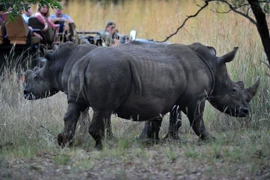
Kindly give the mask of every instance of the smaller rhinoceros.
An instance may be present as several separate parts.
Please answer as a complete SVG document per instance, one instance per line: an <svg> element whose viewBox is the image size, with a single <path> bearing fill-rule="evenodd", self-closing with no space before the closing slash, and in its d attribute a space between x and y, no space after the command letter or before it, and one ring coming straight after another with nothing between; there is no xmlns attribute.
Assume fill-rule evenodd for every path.
<svg viewBox="0 0 270 180"><path fill-rule="evenodd" d="M68 81L71 70L74 64L82 57L91 51L98 47L91 44L82 44L78 45L71 42L61 43L55 52L53 52L53 56L51 61L45 61L44 67L40 68L36 67L32 70L27 70L25 74L24 89L24 97L29 100L34 100L51 96L55 94L60 91L66 94L68 93ZM87 109L81 114L82 120L81 124L86 124L86 122L89 118L88 109Z"/></svg>

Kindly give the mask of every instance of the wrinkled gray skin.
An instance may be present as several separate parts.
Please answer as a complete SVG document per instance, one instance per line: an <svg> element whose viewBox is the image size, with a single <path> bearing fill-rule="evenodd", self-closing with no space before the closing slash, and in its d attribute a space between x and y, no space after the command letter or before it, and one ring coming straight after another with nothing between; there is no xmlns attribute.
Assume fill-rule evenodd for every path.
<svg viewBox="0 0 270 180"><path fill-rule="evenodd" d="M218 66L215 72L221 72L216 74L215 75L215 87L213 93L206 98L210 103L214 107L220 111L227 114L231 116L240 117L244 117L248 115L249 109L249 104L248 104L253 97L256 93L260 83L260 79L252 86L246 89L245 89L243 81L232 82L227 73L226 66ZM170 119L168 132L165 138L179 139L178 130L182 126L181 115L181 107L175 105L170 113ZM139 138L142 139L146 138L149 139L158 138L158 134L162 120L162 118L158 118L153 120L147 121L146 120L144 128ZM218 61L223 61L224 64L232 60L236 52L237 48L236 48L231 52L222 57L218 58ZM133 44L147 48L158 48L154 45L151 45L144 43L134 42ZM195 44L192 48L197 52L200 47ZM216 54L215 49L211 47L207 47L212 51L212 53ZM223 75L219 74L223 72ZM229 59L227 62L227 57ZM202 56L199 57L203 58Z"/></svg>
<svg viewBox="0 0 270 180"><path fill-rule="evenodd" d="M68 92L68 79L72 68L75 63L81 58L92 50L98 47L90 44L85 44L77 45L72 42L67 42L60 45L58 49L54 53L54 58L50 61L46 61L45 65L41 68L36 67L32 70L29 70L25 73L24 92L25 99L32 100L49 97L53 95L60 91L64 92L66 95ZM82 113L82 119L89 119L88 108Z"/></svg>
<svg viewBox="0 0 270 180"><path fill-rule="evenodd" d="M248 115L249 111L249 105L248 103L255 94L258 86L246 90L237 83L232 82L227 73L226 67L225 63L232 61L235 55L237 47L231 52L221 57L217 57L214 48L209 47L196 43L188 46L179 44L165 45L158 45L154 48L145 48L131 43L112 48L96 48L81 59L73 66L70 76L68 88L68 109L65 115L64 120L65 124L64 131L58 135L59 144L66 145L72 140L80 113L90 106L94 112L92 121L89 128L89 132L96 141L95 148L102 149L102 139L112 113L116 113L120 117L126 119L132 119L136 121L143 121L150 120L161 117L167 113L176 105L188 116L191 126L200 139L205 140L212 137L207 131L204 124L203 117L205 102L208 99L213 106L221 111L237 117L243 117ZM154 129L154 134L158 134L160 124L159 127ZM48 61L54 58L52 55L47 57Z"/></svg>
<svg viewBox="0 0 270 180"><path fill-rule="evenodd" d="M236 85L232 82L227 74L225 63L232 60L236 51L235 50L219 58L216 57L214 49L197 43L189 46L181 45L156 45L153 49L130 43L114 48L99 48L95 49L85 56L75 64L71 71L71 75L67 86L65 81L64 86L68 88L68 109L64 117L65 125L64 131L58 135L58 141L62 146L69 144L74 136L76 124L81 113L91 106L94 111L93 119L89 128L89 133L95 138L97 149L102 147L101 140L104 135L105 128L110 127L110 117L112 113L116 113L119 117L141 121L142 120L159 119L176 105L179 107L179 111L186 113L195 132L202 140L211 138L211 136L206 130L202 120L205 100L210 97L220 97L221 100L228 99L228 101L221 101L216 98L212 100L217 108L236 116L246 116L248 113L248 103L257 91L258 83L253 87L247 90ZM31 99L30 94L34 94L36 98L41 98L55 93L57 88L53 85L56 79L58 79L62 73L58 74L56 69L55 62L57 58L57 51L53 54L48 54L46 64L42 69L35 72L29 72L26 76L26 81L37 81L37 83L30 83L32 88L28 91L26 85L25 90L26 98ZM152 122L160 122L155 128L150 127L149 136L153 136L158 137L161 121L154 121ZM55 74L52 78L47 79L45 74L49 75L50 73ZM61 53L67 53L70 51L66 50ZM236 86L236 92L232 89ZM224 87L219 89L219 85ZM66 91L63 87L61 91ZM48 71L48 68L53 70Z"/></svg>
<svg viewBox="0 0 270 180"><path fill-rule="evenodd" d="M32 100L49 97L60 91L65 92L63 93L68 94L68 79L72 68L75 63L82 57L98 46L86 44L77 45L71 42L67 42L62 44L61 44L59 48L53 53L53 56L50 61L46 61L46 64L41 68L36 67L34 70L29 70L25 73L24 92L25 99ZM112 123L108 120L109 127L107 131L109 136L112 137L113 135L110 125ZM83 118L88 118L88 108L82 114Z"/></svg>
<svg viewBox="0 0 270 180"><path fill-rule="evenodd" d="M78 60L91 51L98 47L90 44L83 44L77 45L72 42L67 42L60 45L58 49L54 53L54 58L50 61L46 61L45 65L41 68L34 68L34 70L30 70L26 71L25 75L24 90L24 95L26 99L33 100L47 97L51 96L60 91L61 91L67 94L68 88L68 80L71 70L73 66Z"/></svg>

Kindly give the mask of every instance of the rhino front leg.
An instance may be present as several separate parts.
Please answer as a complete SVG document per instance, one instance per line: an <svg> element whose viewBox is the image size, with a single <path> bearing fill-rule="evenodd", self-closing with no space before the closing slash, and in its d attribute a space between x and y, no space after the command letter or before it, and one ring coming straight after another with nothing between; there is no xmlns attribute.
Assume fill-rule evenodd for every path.
<svg viewBox="0 0 270 180"><path fill-rule="evenodd" d="M142 140L146 139L149 139L153 141L158 141L159 139L159 133L162 121L162 119L163 118L160 117L156 118L152 120L146 121L143 130L138 139Z"/></svg>
<svg viewBox="0 0 270 180"><path fill-rule="evenodd" d="M78 120L80 116L80 109L78 105L74 103L69 103L68 105L68 109L66 113L65 112L64 121L64 130L62 133L58 134L58 144L63 147L67 145L72 144L73 139L75 132L76 125Z"/></svg>
<svg viewBox="0 0 270 180"><path fill-rule="evenodd" d="M206 140L213 139L213 136L209 134L205 127L205 125L203 119L203 114L205 106L205 100L201 101L195 102L190 103L190 104L184 112L187 114L188 118L193 129L196 134L197 135L198 135L201 140Z"/></svg>
<svg viewBox="0 0 270 180"><path fill-rule="evenodd" d="M181 115L181 111L179 107L178 106L174 106L174 107L170 113L170 117L169 124L168 133L165 137L165 139L169 139L171 138L176 140L180 139L179 134L178 136L178 131L179 129L182 125Z"/></svg>
<svg viewBox="0 0 270 180"><path fill-rule="evenodd" d="M105 134L106 131L107 133L109 128L110 130L111 126L110 122L111 111L103 112L105 111L94 111L93 118L89 127L89 134L93 137L96 142L95 148L99 150L103 149L102 148L102 140Z"/></svg>

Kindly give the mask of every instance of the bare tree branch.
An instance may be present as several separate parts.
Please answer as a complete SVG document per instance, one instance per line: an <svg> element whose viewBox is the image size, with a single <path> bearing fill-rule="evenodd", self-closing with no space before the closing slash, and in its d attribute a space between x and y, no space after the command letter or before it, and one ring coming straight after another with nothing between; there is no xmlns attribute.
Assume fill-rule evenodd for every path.
<svg viewBox="0 0 270 180"><path fill-rule="evenodd" d="M181 26L178 27L176 31L167 37L166 36L165 40L161 41L156 41L159 42L165 42L171 38L173 36L177 34L180 29L184 26L189 19L197 16L202 10L208 6L208 2L213 0L205 0L205 2L204 6L203 6L193 15L187 16L187 17L184 21Z"/></svg>
<svg viewBox="0 0 270 180"><path fill-rule="evenodd" d="M250 5L248 4L242 4L239 6L234 7L232 4L225 0L204 0L205 4L202 6L199 5L195 2L200 8L195 14L187 16L187 17L181 25L177 28L175 32L171 34L162 41L156 41L159 42L165 42L169 40L172 37L178 33L181 28L183 28L186 23L190 18L194 18L195 17L204 9L208 6L209 2L214 2L212 1L219 2L227 4L230 9L226 12L221 12L215 11L218 13L230 13L228 12L232 11L246 18L255 25L257 24L256 20L255 20L248 15L248 10L246 14L238 10L236 10L245 6ZM259 2L265 3L269 3L269 0L264 0L262 1Z"/></svg>
<svg viewBox="0 0 270 180"><path fill-rule="evenodd" d="M231 10L238 14L239 14L244 17L251 21L255 26L257 23L255 20L246 14L245 14L242 12L238 10L234 7L232 7L234 6L227 1L225 0L215 0L226 4L227 4Z"/></svg>

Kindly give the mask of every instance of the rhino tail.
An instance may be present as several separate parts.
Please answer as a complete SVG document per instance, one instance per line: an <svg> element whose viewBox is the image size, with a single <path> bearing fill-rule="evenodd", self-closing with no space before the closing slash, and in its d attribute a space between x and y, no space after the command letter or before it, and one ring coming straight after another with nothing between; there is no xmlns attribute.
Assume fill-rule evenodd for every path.
<svg viewBox="0 0 270 180"><path fill-rule="evenodd" d="M136 65L132 62L134 61L130 61L129 66L130 64L130 66L132 77L135 83L136 92L137 94L141 94L142 92L142 86L138 70L137 71Z"/></svg>
<svg viewBox="0 0 270 180"><path fill-rule="evenodd" d="M88 67L88 65L89 61L84 61L80 64L79 79L79 91L77 97L77 101L79 97L79 96L83 90L84 86L85 73Z"/></svg>

